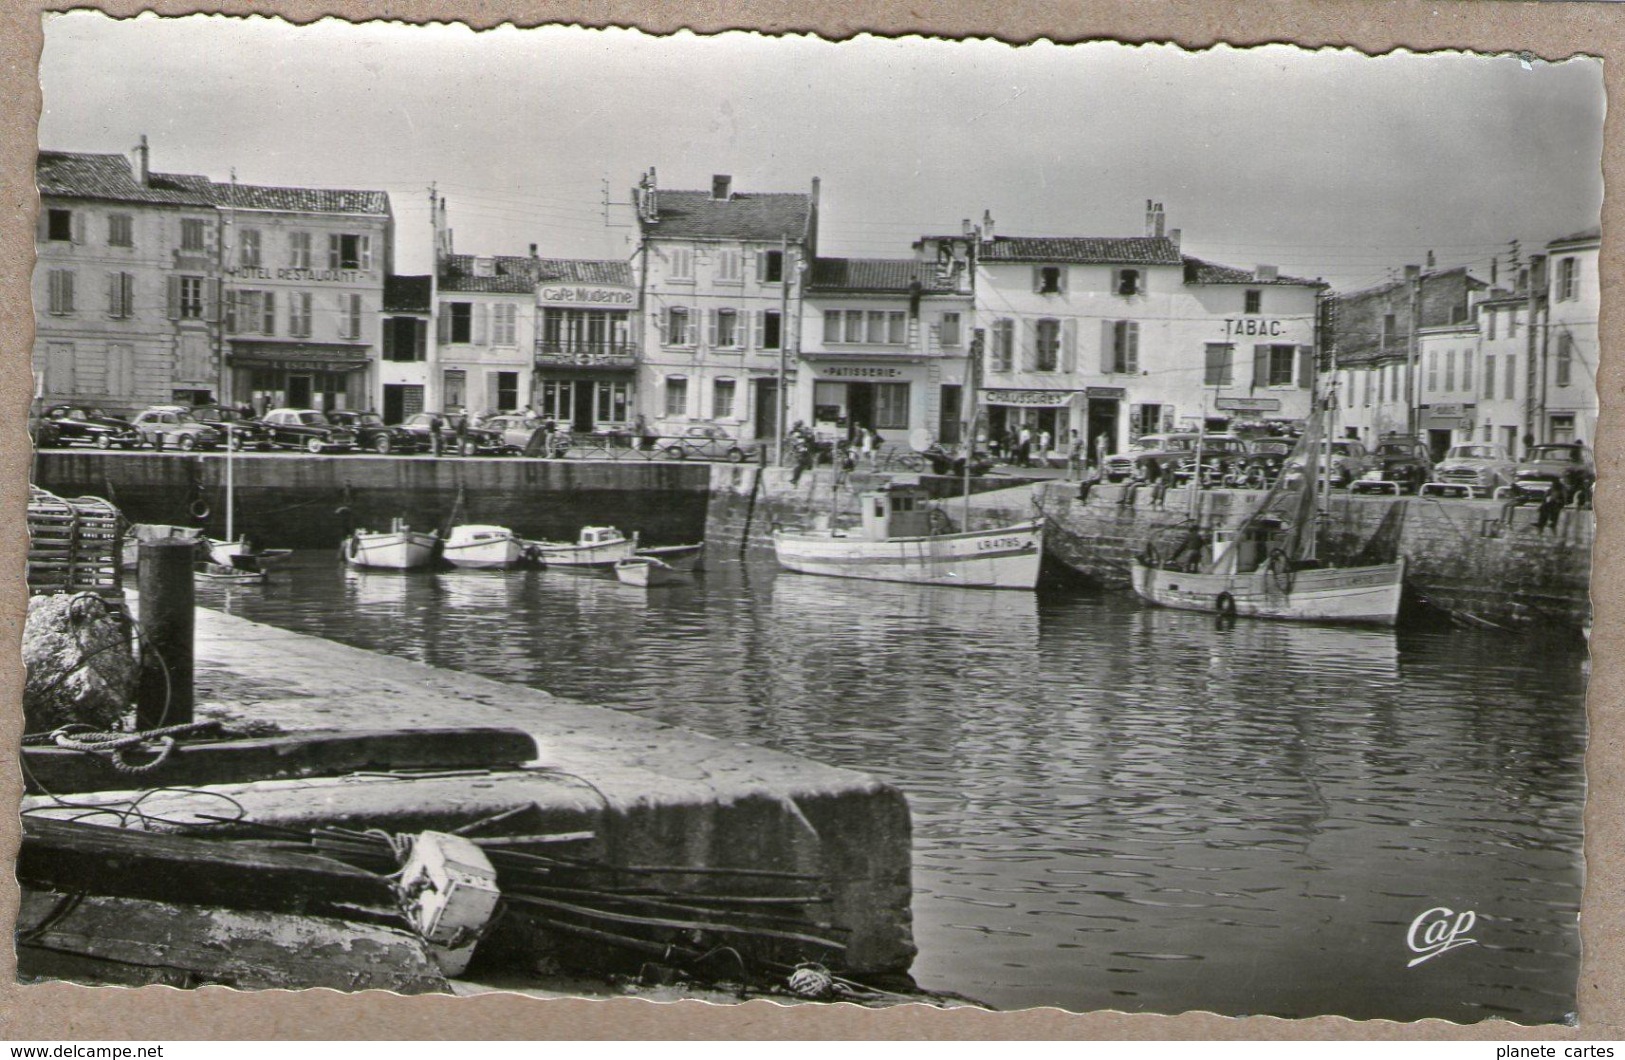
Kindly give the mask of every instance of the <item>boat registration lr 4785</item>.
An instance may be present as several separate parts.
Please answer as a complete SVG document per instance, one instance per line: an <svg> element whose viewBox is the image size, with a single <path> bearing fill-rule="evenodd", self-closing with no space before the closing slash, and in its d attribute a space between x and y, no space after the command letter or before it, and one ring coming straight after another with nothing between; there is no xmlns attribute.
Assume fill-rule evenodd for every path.
<svg viewBox="0 0 1625 1060"><path fill-rule="evenodd" d="M1014 536L1001 537L985 539L977 543L977 551L995 551L1027 548L1029 543L1025 538Z"/></svg>

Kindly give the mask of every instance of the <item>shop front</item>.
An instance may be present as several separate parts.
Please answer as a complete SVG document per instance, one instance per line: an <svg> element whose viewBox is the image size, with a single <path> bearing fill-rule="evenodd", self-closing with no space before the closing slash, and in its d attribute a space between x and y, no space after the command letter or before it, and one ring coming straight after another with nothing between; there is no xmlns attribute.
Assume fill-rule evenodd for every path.
<svg viewBox="0 0 1625 1060"><path fill-rule="evenodd" d="M233 401L251 406L258 415L275 408L303 408L325 410L368 407L368 348L350 345L301 343L247 343L234 341L227 356L231 372Z"/></svg>
<svg viewBox="0 0 1625 1060"><path fill-rule="evenodd" d="M636 293L630 286L568 282L543 282L537 286L538 327L535 355L534 406L538 414L581 434L629 431L635 422L635 377L638 360L631 334L631 309L636 303Z"/></svg>
<svg viewBox="0 0 1625 1060"><path fill-rule="evenodd" d="M1007 451L1025 427L1034 438L1033 450L1037 452L1038 442L1047 432L1051 450L1064 450L1072 430L1085 422L1103 422L1109 415L1115 432L1116 399L1101 397L1099 408L1091 404L1086 391L1001 388L990 388L982 391L987 410L987 438ZM1091 433L1091 448L1096 443Z"/></svg>
<svg viewBox="0 0 1625 1060"><path fill-rule="evenodd" d="M1449 448L1453 445L1472 441L1477 412L1475 404L1439 403L1420 407L1420 424L1432 459L1436 462L1443 459Z"/></svg>
<svg viewBox="0 0 1625 1060"><path fill-rule="evenodd" d="M859 428L873 428L887 441L902 442L915 427L928 426L925 405L929 380L926 365L913 359L907 363L878 363L872 359L859 362L833 360L808 353L803 356L812 368L811 406L805 418L821 441L854 438Z"/></svg>

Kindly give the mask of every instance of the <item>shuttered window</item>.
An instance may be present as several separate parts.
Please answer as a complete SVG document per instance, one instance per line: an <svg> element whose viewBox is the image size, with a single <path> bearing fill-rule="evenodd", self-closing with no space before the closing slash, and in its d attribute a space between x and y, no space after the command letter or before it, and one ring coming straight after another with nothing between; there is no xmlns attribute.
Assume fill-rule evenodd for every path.
<svg viewBox="0 0 1625 1060"><path fill-rule="evenodd" d="M1205 346L1205 359L1204 386L1229 386L1234 384L1234 366L1235 348L1234 344L1210 343ZM1369 382L1366 390L1369 395Z"/></svg>
<svg viewBox="0 0 1625 1060"><path fill-rule="evenodd" d="M134 315L134 275L126 272L108 273L108 316L117 319L125 319Z"/></svg>
<svg viewBox="0 0 1625 1060"><path fill-rule="evenodd" d="M1139 323L1135 321L1103 321L1101 371L1106 374L1119 373L1137 373L1139 369L1138 353Z"/></svg>
<svg viewBox="0 0 1625 1060"><path fill-rule="evenodd" d="M259 267L261 263L261 230L250 228L240 230L239 241L239 264L244 267Z"/></svg>
<svg viewBox="0 0 1625 1060"><path fill-rule="evenodd" d="M51 269L48 274L48 311L53 315L67 315L75 312L75 275L73 270L65 269Z"/></svg>
<svg viewBox="0 0 1625 1060"><path fill-rule="evenodd" d="M994 321L992 329L992 353L990 371L1005 373L1012 371L1014 349L1014 320L1005 318Z"/></svg>
<svg viewBox="0 0 1625 1060"><path fill-rule="evenodd" d="M1039 371L1056 371L1059 366L1061 338L1061 325L1059 320L1046 318L1035 321L1035 368Z"/></svg>
<svg viewBox="0 0 1625 1060"><path fill-rule="evenodd" d="M133 227L131 215L122 213L108 214L108 242L109 246L126 247L133 247Z"/></svg>

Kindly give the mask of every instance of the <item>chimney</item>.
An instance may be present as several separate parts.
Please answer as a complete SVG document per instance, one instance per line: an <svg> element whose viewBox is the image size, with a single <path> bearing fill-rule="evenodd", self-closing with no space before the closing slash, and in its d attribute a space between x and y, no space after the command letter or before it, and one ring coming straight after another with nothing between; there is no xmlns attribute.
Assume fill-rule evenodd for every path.
<svg viewBox="0 0 1625 1060"><path fill-rule="evenodd" d="M967 239L972 237L974 229L971 221L968 217L962 220L962 236Z"/></svg>
<svg viewBox="0 0 1625 1060"><path fill-rule="evenodd" d="M1163 219L1162 204L1149 199L1146 202L1146 216L1144 233L1146 237L1161 237L1163 233Z"/></svg>
<svg viewBox="0 0 1625 1060"><path fill-rule="evenodd" d="M1497 283L1498 277L1498 255L1492 257L1490 269L1490 282L1492 287Z"/></svg>
<svg viewBox="0 0 1625 1060"><path fill-rule="evenodd" d="M1176 251L1180 249L1181 239L1182 234L1181 229L1177 228L1169 229L1168 237L1172 243Z"/></svg>
<svg viewBox="0 0 1625 1060"><path fill-rule="evenodd" d="M149 148L147 134L142 134L133 152L134 156L135 179L138 184L144 187L149 184Z"/></svg>
<svg viewBox="0 0 1625 1060"><path fill-rule="evenodd" d="M984 210L984 216L982 226L982 239L984 243L990 244L994 242L995 236L995 229L994 220L991 214L990 210Z"/></svg>
<svg viewBox="0 0 1625 1060"><path fill-rule="evenodd" d="M1427 251L1425 268L1429 271L1433 271L1436 266L1434 251L1430 249Z"/></svg>
<svg viewBox="0 0 1625 1060"><path fill-rule="evenodd" d="M1155 210L1155 227L1154 236L1161 239L1164 235L1165 214L1161 203L1157 203Z"/></svg>
<svg viewBox="0 0 1625 1060"><path fill-rule="evenodd" d="M819 206L821 191L821 179L817 176L813 176L811 183L811 188L810 197L812 205L815 207Z"/></svg>
<svg viewBox="0 0 1625 1060"><path fill-rule="evenodd" d="M473 275L477 277L491 277L495 275L495 262L493 257L487 256L477 256L473 263Z"/></svg>
<svg viewBox="0 0 1625 1060"><path fill-rule="evenodd" d="M725 201L731 198L731 175L713 175L711 199L719 201Z"/></svg>
<svg viewBox="0 0 1625 1060"><path fill-rule="evenodd" d="M1261 282L1268 282L1278 280L1278 266L1271 264L1260 264L1255 267L1255 279Z"/></svg>
<svg viewBox="0 0 1625 1060"><path fill-rule="evenodd" d="M538 251L538 244L532 243L529 246L529 257L534 261L539 259Z"/></svg>

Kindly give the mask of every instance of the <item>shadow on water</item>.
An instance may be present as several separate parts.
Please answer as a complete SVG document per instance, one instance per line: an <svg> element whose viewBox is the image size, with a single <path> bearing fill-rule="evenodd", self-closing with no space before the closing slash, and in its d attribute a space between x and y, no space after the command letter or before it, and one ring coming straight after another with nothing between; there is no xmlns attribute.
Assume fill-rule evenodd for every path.
<svg viewBox="0 0 1625 1060"><path fill-rule="evenodd" d="M1268 623L1145 608L1126 595L1047 587L1039 594L967 591L794 576L725 559L691 584L644 592L601 576L559 573L347 574L325 555L303 557L265 588L215 598L235 614L442 666L476 672L880 775L907 791L914 816L916 973L923 985L979 997L996 1005L1356 1017L1557 1020L1575 1008L1584 748L1584 652L1573 643L1429 626L1390 631ZM1476 911L1475 943L1408 969L1407 928L1436 906Z"/></svg>

